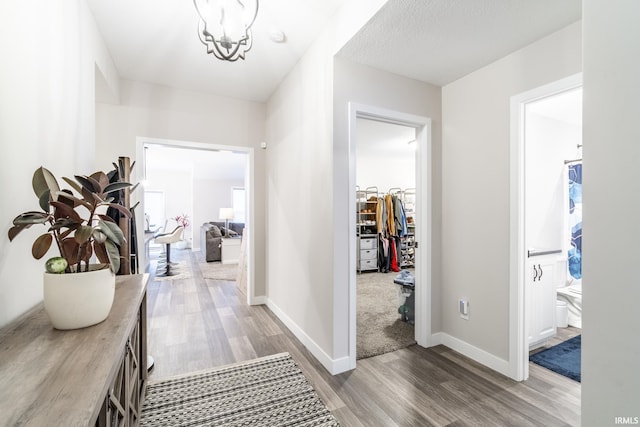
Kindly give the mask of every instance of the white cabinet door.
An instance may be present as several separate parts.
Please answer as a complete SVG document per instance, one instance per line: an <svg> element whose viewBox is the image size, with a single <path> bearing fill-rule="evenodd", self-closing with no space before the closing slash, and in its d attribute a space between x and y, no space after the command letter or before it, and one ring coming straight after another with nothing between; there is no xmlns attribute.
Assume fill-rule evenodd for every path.
<svg viewBox="0 0 640 427"><path fill-rule="evenodd" d="M556 291L554 279L554 268L556 264L554 260L547 257L534 258L530 261L528 271L529 276L527 281L529 322L529 344L534 345L556 335Z"/></svg>

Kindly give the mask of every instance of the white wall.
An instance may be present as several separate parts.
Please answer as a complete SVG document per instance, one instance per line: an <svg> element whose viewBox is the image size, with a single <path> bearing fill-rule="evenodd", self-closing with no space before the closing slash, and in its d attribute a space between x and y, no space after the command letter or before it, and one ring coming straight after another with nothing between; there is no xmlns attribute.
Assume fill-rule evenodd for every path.
<svg viewBox="0 0 640 427"><path fill-rule="evenodd" d="M340 10L267 102L266 130L268 147L266 151L268 168L266 179L267 203L267 240L266 251L269 306L328 370L332 372L336 362L336 341L341 347L337 354L346 355L346 344L341 341L347 337L346 314L334 317L334 306L343 304L337 309L342 312L347 308L346 281L336 282L334 278L334 255L337 242L331 236L336 233L333 213L336 197L333 178L334 157L345 153L333 153L333 56L348 39L380 8L384 1L351 0ZM335 289L344 290L344 295L336 296Z"/></svg>
<svg viewBox="0 0 640 427"><path fill-rule="evenodd" d="M569 246L566 218L568 213L567 191L568 181L564 160L571 160L581 157L581 151L577 149L577 144L582 144L582 130L581 126L560 121L533 113L526 115L525 141L526 146L525 213L527 249L550 250L563 249L565 256Z"/></svg>
<svg viewBox="0 0 640 427"><path fill-rule="evenodd" d="M247 147L254 148L255 186L254 190L255 228L252 232L256 251L255 259L255 296L265 295L265 174L265 151L259 148L260 142L264 141L265 104L228 98L202 93L175 89L149 84L124 80L120 82L119 104L96 103L96 155L100 162L110 162L119 156L127 156L136 161L136 137L143 137L229 146ZM199 233L199 224L195 224L194 234Z"/></svg>
<svg viewBox="0 0 640 427"><path fill-rule="evenodd" d="M443 139L442 144L442 331L450 336L465 343L471 349L477 350L505 368L509 355L509 317L510 145L510 97L581 71L581 23L576 23L464 77L442 88ZM457 300L464 297L470 302L469 321L460 318L457 311Z"/></svg>
<svg viewBox="0 0 640 427"><path fill-rule="evenodd" d="M6 324L42 300L42 283L43 261L32 260L30 248L35 237L45 231L43 227L35 227L24 232L10 243L6 236L12 220L18 213L39 208L31 187L31 178L34 170L42 164L57 175L88 174L94 172L94 79L97 67L107 74L114 68L86 4L81 0L35 0L27 2L16 0L0 1L0 50L3 59L0 68L0 137L5 167L0 168L0 179L7 187L5 194L11 198L4 201L0 216L0 326ZM111 75L105 80L114 81Z"/></svg>
<svg viewBox="0 0 640 427"><path fill-rule="evenodd" d="M390 188L415 188L416 184L415 177L415 156L399 157L384 157L376 156L358 155L357 174L356 180L359 186L363 189L370 186L376 186L381 194L387 193Z"/></svg>
<svg viewBox="0 0 640 427"><path fill-rule="evenodd" d="M349 244L348 223L350 215L350 208L348 204L349 190L349 168L348 159L349 147L348 124L348 103L353 102L405 113L431 118L433 130L432 137L432 161L431 166L434 179L432 183L432 201L434 214L432 219L433 231L433 253L432 292L434 305L428 309L432 318L432 331L438 331L440 327L439 315L439 263L439 230L440 182L438 178L440 174L439 166L441 133L440 117L441 93L438 87L357 64L337 57L334 62L335 71L334 84L334 203L334 240L336 244L334 254L334 280L341 285L335 299L346 304L348 300L348 281L349 275L348 256ZM348 345L347 326L336 333L337 350L342 355L347 355ZM340 306L340 310L335 314L341 325L348 325L348 308Z"/></svg>
<svg viewBox="0 0 640 427"><path fill-rule="evenodd" d="M640 312L637 307L640 296L637 265L639 256L640 229L635 222L640 216L640 167L640 130L638 126L640 87L639 25L640 3L634 0L619 0L612 2L585 0L583 4L584 60L583 82L584 86L584 212L583 221L585 236L583 247L584 259L583 273L584 291L583 295L582 426L590 427L640 423L640 377L638 369L638 356L640 352ZM616 422L616 417L629 417L626 422Z"/></svg>

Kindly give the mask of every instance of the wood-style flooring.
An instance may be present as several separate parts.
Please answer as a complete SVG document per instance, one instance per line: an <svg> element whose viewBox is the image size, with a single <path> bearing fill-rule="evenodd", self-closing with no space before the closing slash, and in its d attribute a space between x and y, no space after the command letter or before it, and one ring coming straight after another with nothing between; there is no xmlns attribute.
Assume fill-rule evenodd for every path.
<svg viewBox="0 0 640 427"><path fill-rule="evenodd" d="M528 381L518 383L483 366L443 346L425 349L415 345L401 350L358 361L355 371L333 376L328 373L266 306L246 306L244 296L237 291L234 282L203 279L198 267L202 255L186 250L172 250L172 259L188 262L193 277L179 280L151 281L148 288L148 307L149 353L155 358L155 366L150 375L150 380L223 365L276 353L289 352L342 426L576 426L580 425L580 384L531 363Z"/></svg>

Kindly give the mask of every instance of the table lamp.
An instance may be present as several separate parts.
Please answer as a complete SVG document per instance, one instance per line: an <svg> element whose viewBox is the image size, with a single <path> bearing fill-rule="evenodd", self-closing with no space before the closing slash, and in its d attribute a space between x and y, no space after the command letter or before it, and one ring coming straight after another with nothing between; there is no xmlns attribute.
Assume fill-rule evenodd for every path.
<svg viewBox="0 0 640 427"><path fill-rule="evenodd" d="M233 220L234 214L233 208L220 208L219 214L221 219L225 219L225 237L229 237L229 220Z"/></svg>

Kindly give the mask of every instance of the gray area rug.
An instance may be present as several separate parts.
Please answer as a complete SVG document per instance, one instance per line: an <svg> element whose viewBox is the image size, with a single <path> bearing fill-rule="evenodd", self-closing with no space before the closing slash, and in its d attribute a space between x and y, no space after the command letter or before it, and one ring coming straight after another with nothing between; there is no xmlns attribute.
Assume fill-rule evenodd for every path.
<svg viewBox="0 0 640 427"><path fill-rule="evenodd" d="M219 260L214 262L200 262L199 266L203 276L206 279L210 279L231 281L235 281L236 279L238 268L238 264L222 264Z"/></svg>
<svg viewBox="0 0 640 427"><path fill-rule="evenodd" d="M157 267L156 274L153 279L154 281L177 280L186 279L192 277L192 273L189 264L183 261L181 261L176 263L177 265L171 267L172 271L177 274L170 276L158 276L166 270L161 267Z"/></svg>
<svg viewBox="0 0 640 427"><path fill-rule="evenodd" d="M329 411L288 353L279 354L210 370L173 378L149 384L141 415L140 426L276 426L340 426Z"/></svg>
<svg viewBox="0 0 640 427"><path fill-rule="evenodd" d="M356 358L361 359L386 353L400 349L416 343L415 338L414 326L401 320L397 311L398 307L397 286L392 281L398 273L391 272L389 273L364 273L357 275L357 329Z"/></svg>

